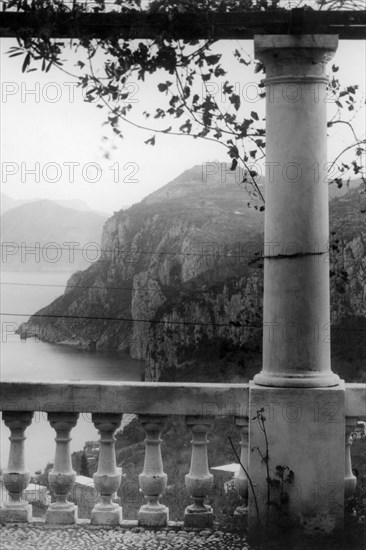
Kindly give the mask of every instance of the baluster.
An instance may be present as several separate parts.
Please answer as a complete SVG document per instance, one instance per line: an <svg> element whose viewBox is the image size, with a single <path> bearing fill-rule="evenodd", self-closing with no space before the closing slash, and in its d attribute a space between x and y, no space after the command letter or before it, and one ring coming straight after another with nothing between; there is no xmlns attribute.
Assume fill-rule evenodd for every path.
<svg viewBox="0 0 366 550"><path fill-rule="evenodd" d="M352 471L351 447L352 443L351 433L352 433L357 425L358 417L346 417L345 447L345 499L352 497L355 491L357 480Z"/></svg>
<svg viewBox="0 0 366 550"><path fill-rule="evenodd" d="M31 424L33 416L33 412L27 412L7 411L3 413L3 420L6 426L10 429L11 433L9 439L11 443L10 447L8 467L3 472L3 480L5 487L9 493L10 501L5 503L0 517L6 522L29 522L32 516L31 505L22 499L23 493L30 481L30 472L25 468L24 442L26 438L24 434L27 427Z"/></svg>
<svg viewBox="0 0 366 550"><path fill-rule="evenodd" d="M45 520L47 523L64 524L71 524L76 522L77 516L77 506L73 503L67 500L68 494L72 491L76 477L76 473L72 468L70 450L70 432L76 425L79 414L66 412L50 412L48 415L48 420L56 432L56 447L54 465L48 476L49 484L55 497L56 501L50 505L47 511Z"/></svg>
<svg viewBox="0 0 366 550"><path fill-rule="evenodd" d="M234 485L239 495L243 501L242 505L237 507L234 513L235 516L240 516L247 515L248 511L248 479L242 467L240 466L239 470L234 477ZM241 438L240 443L241 449L240 462L248 472L248 441L249 421L248 417L238 417L234 420L239 430Z"/></svg>
<svg viewBox="0 0 366 550"><path fill-rule="evenodd" d="M204 500L208 493L212 490L213 482L213 475L209 473L207 453L207 433L212 425L212 421L202 417L196 416L186 416L186 425L191 429L193 438L191 442L192 446L191 464L189 473L185 477L186 488L189 495L193 497L194 503L186 508L184 522L185 527L211 527L213 524L213 511L210 505L204 505Z"/></svg>
<svg viewBox="0 0 366 550"><path fill-rule="evenodd" d="M167 420L166 416L139 415L139 420L144 429L146 434L145 445L145 456L143 472L139 476L139 485L147 501L146 505L141 506L138 515L138 521L139 525L150 526L163 526L167 525L169 518L169 511L167 507L159 502L167 484L167 476L163 471L163 465L161 453L161 441L160 436Z"/></svg>
<svg viewBox="0 0 366 550"><path fill-rule="evenodd" d="M122 418L122 414L116 413L92 413L92 420L100 435L100 448L98 466L98 471L93 475L94 484L100 496L100 500L94 507L91 514L91 523L97 525L119 525L122 520L122 507L112 501L114 495L117 491L120 485L122 476L121 469L116 467L115 443L114 433L120 425Z"/></svg>

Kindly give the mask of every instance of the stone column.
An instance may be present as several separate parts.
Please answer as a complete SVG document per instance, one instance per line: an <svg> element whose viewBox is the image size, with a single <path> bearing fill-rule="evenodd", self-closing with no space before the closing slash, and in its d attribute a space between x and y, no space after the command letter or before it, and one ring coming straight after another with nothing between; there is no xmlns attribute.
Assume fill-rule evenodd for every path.
<svg viewBox="0 0 366 550"><path fill-rule="evenodd" d="M116 465L115 444L114 433L121 423L122 418L122 414L102 413L92 413L92 420L100 435L100 449L98 465L98 469L93 477L95 486L101 498L100 502L95 505L92 511L91 518L91 523L98 525L119 525L122 519L122 508L116 503L112 503L112 498L119 488L121 481L121 469L117 469Z"/></svg>
<svg viewBox="0 0 366 550"><path fill-rule="evenodd" d="M234 477L234 485L243 502L242 504L236 508L234 515L239 517L246 516L248 512L248 479L242 467L240 467L239 471ZM234 420L239 430L241 439L240 440L241 451L240 458L241 465L243 466L247 472L249 468L248 464L249 422L248 417L238 417Z"/></svg>
<svg viewBox="0 0 366 550"><path fill-rule="evenodd" d="M5 424L11 431L10 440L10 447L8 467L3 472L3 481L10 498L9 502L5 502L3 510L1 512L1 519L6 522L27 522L31 520L31 505L21 498L30 480L30 473L25 464L24 452L25 430L31 424L33 416L33 412L3 411L3 420Z"/></svg>
<svg viewBox="0 0 366 550"><path fill-rule="evenodd" d="M166 488L167 482L167 476L163 470L163 465L161 453L161 442L160 435L166 423L167 418L163 416L140 415L139 420L146 433L145 446L145 456L143 472L139 476L139 481L140 487L147 501L146 505L141 506L138 515L138 524L144 526L163 526L167 525L169 518L169 511L167 507L159 502L159 500Z"/></svg>
<svg viewBox="0 0 366 550"><path fill-rule="evenodd" d="M253 379L257 384L270 386L309 387L336 386L340 378L331 371L330 352L329 260L328 249L329 230L327 158L327 129L326 110L327 100L325 68L337 47L337 37L330 35L274 36L255 36L255 56L264 62L266 73L266 162L265 210L263 370Z"/></svg>
<svg viewBox="0 0 366 550"><path fill-rule="evenodd" d="M208 443L207 434L213 421L197 416L187 416L186 419L187 426L191 428L193 437L192 444L192 451L190 471L185 477L186 488L189 495L193 497L194 503L186 508L185 512L184 523L185 527L201 528L213 526L213 511L210 505L204 505L204 500L212 489L213 483L213 475L209 473L208 465L207 448Z"/></svg>
<svg viewBox="0 0 366 550"><path fill-rule="evenodd" d="M255 37L255 56L264 63L266 74L266 157L263 342L263 367L250 386L250 476L257 493L258 510L249 491L249 525L263 524L294 524L316 532L331 532L343 525L344 503L344 472L345 394L344 383L332 372L330 362L330 334L328 224L328 190L326 142L327 134L326 104L327 98L325 70L337 47L337 35L268 35Z"/></svg>
<svg viewBox="0 0 366 550"><path fill-rule="evenodd" d="M72 491L76 477L76 472L72 469L70 449L70 432L76 425L79 413L57 412L50 412L48 415L48 420L56 432L56 447L54 465L48 476L50 487L56 499L56 501L50 505L46 513L45 523L64 524L71 524L76 522L77 516L77 506L73 503L67 500L68 494Z"/></svg>

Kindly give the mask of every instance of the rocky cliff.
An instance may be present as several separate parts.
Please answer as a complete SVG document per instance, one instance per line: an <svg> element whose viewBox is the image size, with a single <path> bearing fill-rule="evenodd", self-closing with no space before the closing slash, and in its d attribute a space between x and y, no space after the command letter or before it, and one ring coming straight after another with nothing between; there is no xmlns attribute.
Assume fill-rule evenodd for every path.
<svg viewBox="0 0 366 550"><path fill-rule="evenodd" d="M204 362L230 350L238 357L261 339L262 283L263 272L260 259L263 245L263 213L257 209L246 207L249 197L244 185L239 183L235 174L217 174L202 178L202 166L196 166L128 210L117 212L104 226L101 258L85 271L75 273L70 279L65 294L37 313L43 317L32 317L22 330L52 342L63 342L90 349L110 349L129 350L132 357L146 360L146 379L172 378L174 372L192 363L199 355ZM360 189L352 189L336 195L330 202L331 228L334 233L331 258L332 290L332 323L339 324L346 318L366 317L366 234L364 216L360 211Z"/></svg>

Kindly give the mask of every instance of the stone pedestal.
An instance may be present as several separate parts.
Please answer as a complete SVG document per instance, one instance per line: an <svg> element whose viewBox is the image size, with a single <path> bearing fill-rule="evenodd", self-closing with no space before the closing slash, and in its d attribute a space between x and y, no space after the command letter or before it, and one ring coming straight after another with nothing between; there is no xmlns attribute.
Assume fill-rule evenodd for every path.
<svg viewBox="0 0 366 550"><path fill-rule="evenodd" d="M114 434L121 424L122 414L96 413L92 413L92 420L100 435L100 449L98 465L98 471L93 475L94 484L100 496L100 501L94 507L91 514L91 524L96 525L119 525L122 520L122 507L112 501L113 497L120 486L122 473L120 468L117 469L116 463L115 446L115 439Z"/></svg>
<svg viewBox="0 0 366 550"><path fill-rule="evenodd" d="M159 502L159 500L167 487L167 476L163 470L163 465L161 453L161 440L160 435L167 421L167 417L152 415L140 415L139 420L144 429L146 434L145 445L145 456L143 472L139 476L139 485L147 500L147 504L142 506L138 513L138 524L142 526L153 527L166 526L169 520L169 508Z"/></svg>
<svg viewBox="0 0 366 550"><path fill-rule="evenodd" d="M121 524L122 520L122 507L115 503L110 502L109 497L105 498L101 497L101 502L94 506L91 515L91 525L100 525L117 526Z"/></svg>
<svg viewBox="0 0 366 550"><path fill-rule="evenodd" d="M185 477L185 481L187 492L193 498L194 503L186 508L184 519L184 526L187 528L199 528L212 527L214 518L212 507L204 503L205 498L212 491L213 483L213 476L209 471L208 467L207 446L208 445L207 434L213 421L206 418L195 416L187 416L186 423L191 429L193 437L192 442L192 451L190 471Z"/></svg>
<svg viewBox="0 0 366 550"><path fill-rule="evenodd" d="M334 388L278 388L261 387L252 383L250 389L250 412L252 420L250 424L250 442L249 463L250 475L255 489L256 503L253 493L249 488L250 527L256 530L258 523L258 509L261 526L283 526L287 528L297 526L314 533L330 533L343 525L344 507L344 483L345 461L344 451L345 423L345 389L343 384ZM264 420L256 419L257 411L262 411L259 415L263 415Z"/></svg>
<svg viewBox="0 0 366 550"><path fill-rule="evenodd" d="M74 524L77 520L77 507L72 502L66 501L64 502L57 502L52 504L47 511L45 521L50 524L63 525Z"/></svg>
<svg viewBox="0 0 366 550"><path fill-rule="evenodd" d="M71 460L70 443L71 439L70 435L71 429L77 425L78 413L67 413L49 412L48 419L51 425L56 430L56 447L54 465L48 476L50 487L56 500L51 504L47 510L45 519L46 523L57 524L74 524L77 519L77 509L76 505L67 499L75 483L76 477L76 473L72 468Z"/></svg>
<svg viewBox="0 0 366 550"><path fill-rule="evenodd" d="M1 520L5 522L30 522L32 515L32 510L30 505L23 498L23 493L30 481L30 473L25 465L24 442L26 438L24 434L27 427L31 424L33 416L33 412L3 411L3 420L6 425L11 431L9 460L7 468L3 471L3 479L5 487L9 494L9 501L4 504L4 508L1 511Z"/></svg>
<svg viewBox="0 0 366 550"><path fill-rule="evenodd" d="M358 417L346 417L345 440L345 500L353 497L357 484L357 480L353 473L352 468L351 447L352 443L352 439L351 434L355 429L357 425Z"/></svg>
<svg viewBox="0 0 366 550"><path fill-rule="evenodd" d="M241 451L240 458L241 467L234 477L234 484L235 488L242 500L242 504L237 507L233 515L238 519L242 520L247 517L248 511L248 480L245 471L248 472L249 467L248 463L249 423L248 417L236 417L235 421L236 425L240 432L241 439L240 440Z"/></svg>

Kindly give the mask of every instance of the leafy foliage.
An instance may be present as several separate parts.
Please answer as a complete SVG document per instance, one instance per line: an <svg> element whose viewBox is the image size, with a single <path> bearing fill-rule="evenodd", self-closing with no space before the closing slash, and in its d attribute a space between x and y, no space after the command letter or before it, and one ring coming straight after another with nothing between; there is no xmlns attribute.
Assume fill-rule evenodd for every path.
<svg viewBox="0 0 366 550"><path fill-rule="evenodd" d="M242 183L250 190L254 207L263 209L264 198L257 182L258 171L254 165L265 156L265 122L253 108L253 103L245 102L229 77L222 54L216 49L215 40L177 40L172 38L175 16L183 13L196 14L231 12L246 12L262 10L283 10L277 0L152 0L145 11L152 14L168 14L172 27L162 30L153 40L113 39L82 39L70 43L72 48L81 48L87 52L85 63L81 58L77 64L83 75L76 75L79 85L85 92L86 101L93 102L107 113L106 121L116 136L123 138L123 127L128 123L150 133L144 143L154 147L158 134L181 135L218 143L226 149L234 171L240 163L246 168ZM71 13L74 18L88 9L88 3L73 1L72 5L62 0L10 0L7 9L36 13L40 21L40 35L34 38L19 30L18 45L9 49L9 56L14 57L24 55L22 70L28 72L35 70L34 62L39 63L43 71L49 71L52 66L63 68L62 54L67 44L51 38L52 18L58 13ZM352 135L352 143L339 153L329 167L329 180L340 186L350 173L363 174L362 158L365 153L365 140L356 135L351 121L362 104L357 85L341 86L336 74L339 68L333 65L328 93L333 97L337 110L328 123L329 129L339 124L345 125ZM144 111L145 123L141 124L131 115L135 107L136 82L146 82L153 81L163 98L162 106L154 106ZM111 5L98 0L93 3L93 11L97 13L114 10L124 13L142 12L141 0L117 0ZM254 73L264 71L263 65L255 61L239 47L232 53L239 66L252 66ZM332 9L342 2L324 0L318 4L320 9ZM104 60L103 76L96 71L94 64L96 58ZM344 154L352 150L354 158L351 162L340 162ZM265 91L263 85L259 83L258 98L265 98ZM157 76L161 82L155 82Z"/></svg>

